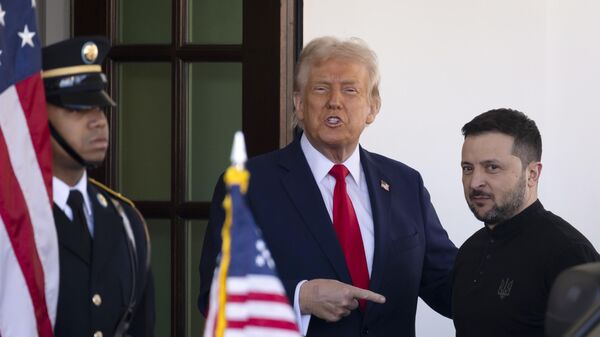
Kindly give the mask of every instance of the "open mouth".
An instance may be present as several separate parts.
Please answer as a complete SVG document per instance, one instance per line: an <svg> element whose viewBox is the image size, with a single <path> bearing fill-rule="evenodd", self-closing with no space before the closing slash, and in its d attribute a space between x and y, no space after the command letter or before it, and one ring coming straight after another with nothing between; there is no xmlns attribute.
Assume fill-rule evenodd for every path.
<svg viewBox="0 0 600 337"><path fill-rule="evenodd" d="M334 127L338 126L342 124L342 120L339 117L335 116L328 116L325 121L328 126Z"/></svg>

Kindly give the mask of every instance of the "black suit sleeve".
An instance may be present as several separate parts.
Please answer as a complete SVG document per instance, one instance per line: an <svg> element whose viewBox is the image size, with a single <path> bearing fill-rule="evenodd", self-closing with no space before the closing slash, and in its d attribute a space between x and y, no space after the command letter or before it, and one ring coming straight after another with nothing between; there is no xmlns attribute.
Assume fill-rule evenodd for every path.
<svg viewBox="0 0 600 337"><path fill-rule="evenodd" d="M141 296L141 300L137 307L129 329L128 330L129 335L133 337L154 337L155 315L155 311L154 286L152 272L148 271L148 279L144 290Z"/></svg>
<svg viewBox="0 0 600 337"><path fill-rule="evenodd" d="M137 256L137 277L136 284L141 290L136 290L137 295L135 308L127 334L133 337L153 337L156 319L155 314L155 293L152 269L146 265L150 252L150 247L146 224L141 214L137 210L125 203L120 203L122 204L129 219L135 237Z"/></svg>

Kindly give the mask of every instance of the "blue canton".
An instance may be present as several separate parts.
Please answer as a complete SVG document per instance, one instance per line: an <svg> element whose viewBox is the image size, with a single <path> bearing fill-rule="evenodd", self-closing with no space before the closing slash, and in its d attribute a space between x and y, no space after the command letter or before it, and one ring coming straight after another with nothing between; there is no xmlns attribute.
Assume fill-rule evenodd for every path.
<svg viewBox="0 0 600 337"><path fill-rule="evenodd" d="M41 45L37 28L34 3L22 0L0 0L0 93L9 87L41 70L41 54L40 49Z"/></svg>

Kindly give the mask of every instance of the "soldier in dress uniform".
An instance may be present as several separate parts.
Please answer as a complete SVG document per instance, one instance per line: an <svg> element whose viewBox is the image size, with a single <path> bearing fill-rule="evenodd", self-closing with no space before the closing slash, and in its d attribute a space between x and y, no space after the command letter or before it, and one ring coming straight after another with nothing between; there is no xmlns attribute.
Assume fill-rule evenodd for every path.
<svg viewBox="0 0 600 337"><path fill-rule="evenodd" d="M148 233L144 219L130 200L87 177L86 169L97 166L104 160L108 146L109 134L107 119L103 109L116 104L105 91L106 79L100 66L110 47L109 41L102 37L78 37L43 48L43 77L52 139L53 161L53 210L60 248L60 285L57 315L54 330L56 337L72 336L77 337L88 336L92 337L125 336L142 337L153 336L155 318L153 281L149 265L150 254Z"/></svg>

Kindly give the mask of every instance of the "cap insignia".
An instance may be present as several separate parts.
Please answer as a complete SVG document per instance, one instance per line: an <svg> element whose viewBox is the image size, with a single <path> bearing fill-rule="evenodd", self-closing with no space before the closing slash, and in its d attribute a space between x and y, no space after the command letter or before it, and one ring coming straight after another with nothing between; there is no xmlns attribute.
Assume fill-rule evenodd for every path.
<svg viewBox="0 0 600 337"><path fill-rule="evenodd" d="M96 60L98 56L98 49L97 45L93 42L89 41L91 42L86 42L83 46L81 50L81 54L82 60L85 64L93 64Z"/></svg>

